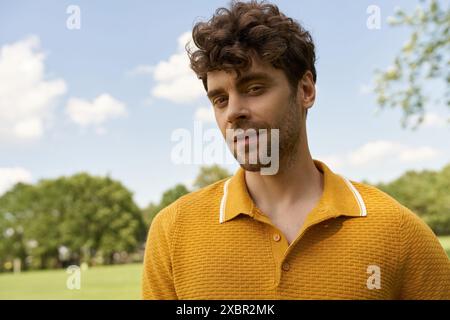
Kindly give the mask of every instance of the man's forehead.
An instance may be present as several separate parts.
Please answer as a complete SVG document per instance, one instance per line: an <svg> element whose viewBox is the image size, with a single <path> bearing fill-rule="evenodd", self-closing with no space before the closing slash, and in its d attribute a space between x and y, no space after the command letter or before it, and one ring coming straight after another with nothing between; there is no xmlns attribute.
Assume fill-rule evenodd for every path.
<svg viewBox="0 0 450 320"><path fill-rule="evenodd" d="M237 83L242 80L253 77L256 78L262 78L264 77L269 78L273 78L278 71L271 65L267 63L263 64L256 60L252 60L252 63L249 69L244 70L240 70L239 73L235 70L217 70L211 71L207 73L207 84L209 89L212 86L221 85L225 82Z"/></svg>

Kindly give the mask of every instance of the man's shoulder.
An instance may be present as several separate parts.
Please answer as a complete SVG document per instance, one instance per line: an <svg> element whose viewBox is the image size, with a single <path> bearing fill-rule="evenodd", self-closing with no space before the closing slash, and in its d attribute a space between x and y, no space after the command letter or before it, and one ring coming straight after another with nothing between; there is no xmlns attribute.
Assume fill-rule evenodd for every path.
<svg viewBox="0 0 450 320"><path fill-rule="evenodd" d="M405 207L398 201L390 195L383 191L377 187L363 182L358 182L351 180L352 185L354 186L361 196L363 200L367 210L367 216L374 215L399 215L400 211L409 210Z"/></svg>
<svg viewBox="0 0 450 320"><path fill-rule="evenodd" d="M350 180L351 183L364 198L365 201L386 203L387 204L397 206L402 205L398 201L388 194L377 187L373 185L367 183L354 181L355 180Z"/></svg>
<svg viewBox="0 0 450 320"><path fill-rule="evenodd" d="M420 217L411 210L390 195L378 188L372 185L366 183L350 181L360 194L367 208L367 215L368 217L372 216L379 217L383 216L387 218L391 218L397 220L401 225L405 220L413 223L417 223L421 225L425 224Z"/></svg>

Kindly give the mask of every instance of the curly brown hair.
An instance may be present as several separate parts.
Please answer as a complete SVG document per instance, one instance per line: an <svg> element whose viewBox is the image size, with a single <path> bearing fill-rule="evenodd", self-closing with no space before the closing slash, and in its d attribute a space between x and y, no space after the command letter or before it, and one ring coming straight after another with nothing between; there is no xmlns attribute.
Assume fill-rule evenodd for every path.
<svg viewBox="0 0 450 320"><path fill-rule="evenodd" d="M314 82L316 82L315 57L315 47L311 35L296 21L280 12L277 6L264 1L260 2L253 0L249 2L231 1L229 9L224 7L218 8L213 16L209 21L196 23L192 32L193 41L197 47L195 51L186 46L191 68L203 82L205 90L207 90L207 72L215 70L234 71L239 75L250 67L252 55L255 55L264 62L270 63L274 67L283 70L292 88L296 92L298 82L307 70L311 71Z"/></svg>

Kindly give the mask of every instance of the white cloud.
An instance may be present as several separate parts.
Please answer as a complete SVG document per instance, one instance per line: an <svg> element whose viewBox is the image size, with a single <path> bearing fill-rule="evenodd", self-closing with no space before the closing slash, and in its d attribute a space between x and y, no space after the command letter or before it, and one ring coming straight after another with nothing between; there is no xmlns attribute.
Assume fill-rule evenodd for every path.
<svg viewBox="0 0 450 320"><path fill-rule="evenodd" d="M352 165L363 166L369 164L380 164L384 161L391 160L404 163L409 162L414 162L432 159L438 155L438 151L430 147L425 146L417 147L413 147L401 144L401 143L391 141L379 140L380 141L369 142L351 153L347 156L348 162Z"/></svg>
<svg viewBox="0 0 450 320"><path fill-rule="evenodd" d="M36 36L31 36L26 39L9 44L3 45L0 50L0 137L4 139L19 139L26 140L39 138L43 135L46 121L52 116L52 108L57 98L63 95L66 91L66 85L63 79L46 80L44 59L45 61L45 55L40 48L40 39Z"/></svg>
<svg viewBox="0 0 450 320"><path fill-rule="evenodd" d="M0 168L0 195L2 194L19 182L30 183L32 179L31 173L25 169L20 167L9 167L5 168Z"/></svg>
<svg viewBox="0 0 450 320"><path fill-rule="evenodd" d="M411 148L403 148L403 150L400 150L399 157L399 159L403 162L415 162L428 160L436 158L436 157L439 153L438 151L433 148L424 146L425 147Z"/></svg>
<svg viewBox="0 0 450 320"><path fill-rule="evenodd" d="M346 153L331 154L316 158L325 162L331 169L343 174L348 177L359 179L365 179L376 183L382 181L390 181L401 175L407 170L421 170L436 164L442 152L431 147L427 146L410 146L395 141L379 140L366 143L356 149Z"/></svg>
<svg viewBox="0 0 450 320"><path fill-rule="evenodd" d="M196 100L205 95L204 89L202 84L193 71L189 68L189 59L184 48L185 44L189 42L191 48L193 44L191 40L191 35L189 31L181 35L178 39L178 47L177 52L168 58L167 60L161 61L153 67L153 77L156 83L156 84L151 90L152 96L178 103L188 103Z"/></svg>
<svg viewBox="0 0 450 320"><path fill-rule="evenodd" d="M205 90L201 87L198 87L194 80L198 82L197 78L193 79L189 76L180 76L179 78L175 78L170 81L165 82L157 84L152 90L152 94L154 97L166 99L173 102L180 103L188 103L194 101L198 98L201 97Z"/></svg>
<svg viewBox="0 0 450 320"><path fill-rule="evenodd" d="M328 155L320 158L334 166L341 168L346 166L349 167L360 167L379 166L382 164L387 162L405 164L435 159L439 155L439 151L431 147L425 146L414 147L402 144L394 141L379 140L366 143L353 151L343 154Z"/></svg>
<svg viewBox="0 0 450 320"><path fill-rule="evenodd" d="M351 165L365 165L371 162L380 160L387 157L393 156L393 155L397 149L397 144L393 142L389 141L376 141L367 143L356 150L348 154L347 158Z"/></svg>
<svg viewBox="0 0 450 320"><path fill-rule="evenodd" d="M195 113L195 120L200 121L204 123L215 123L216 121L214 112L212 108L213 107L198 107Z"/></svg>
<svg viewBox="0 0 450 320"><path fill-rule="evenodd" d="M117 100L108 94L104 93L96 97L92 102L78 98L70 98L66 106L66 110L72 121L82 126L92 126L97 127L96 133L103 134L105 133L105 129L101 127L107 120L124 116L127 114L126 109L126 105L120 101Z"/></svg>

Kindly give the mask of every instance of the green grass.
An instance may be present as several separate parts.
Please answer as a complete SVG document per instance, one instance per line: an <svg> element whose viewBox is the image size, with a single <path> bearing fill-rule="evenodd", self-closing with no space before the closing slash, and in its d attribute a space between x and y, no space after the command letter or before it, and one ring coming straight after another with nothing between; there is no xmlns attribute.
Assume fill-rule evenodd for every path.
<svg viewBox="0 0 450 320"><path fill-rule="evenodd" d="M38 271L24 272L20 274L0 274L0 299L102 299L110 300L119 299L140 299L140 289L142 269L142 264L130 264L126 265L93 267L81 272L81 286L79 290L75 289L71 290L67 288L66 283L69 276L64 269L56 270Z"/></svg>
<svg viewBox="0 0 450 320"><path fill-rule="evenodd" d="M450 235L446 236L442 236L438 237L441 243L449 258L450 258Z"/></svg>

